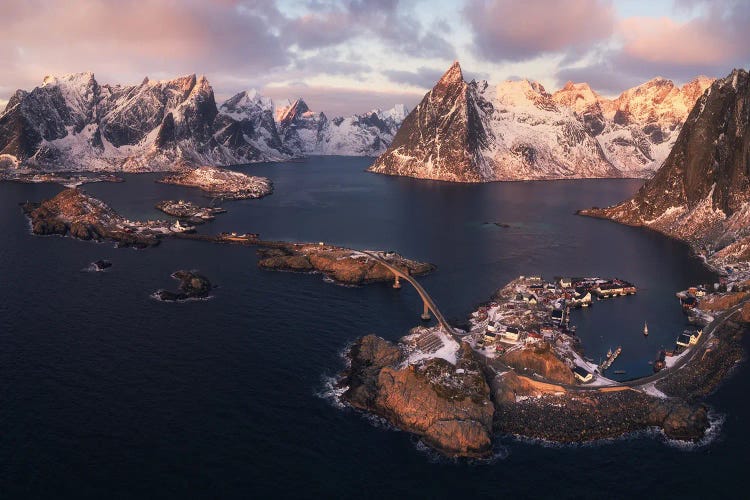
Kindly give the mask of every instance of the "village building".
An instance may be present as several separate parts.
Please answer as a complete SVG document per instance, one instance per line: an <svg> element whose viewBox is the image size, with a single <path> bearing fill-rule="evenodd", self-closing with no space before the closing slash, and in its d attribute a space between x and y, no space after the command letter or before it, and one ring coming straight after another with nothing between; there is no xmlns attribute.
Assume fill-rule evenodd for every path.
<svg viewBox="0 0 750 500"><path fill-rule="evenodd" d="M501 341L509 343L517 343L520 337L520 333L518 328L514 327L507 327L504 333L502 333L502 337Z"/></svg>
<svg viewBox="0 0 750 500"><path fill-rule="evenodd" d="M553 309L551 313L551 319L554 325L555 324L559 325L562 323L563 317L563 310L561 309Z"/></svg>
<svg viewBox="0 0 750 500"><path fill-rule="evenodd" d="M589 372L585 369L577 365L573 370L576 379L583 383L587 383L593 380L593 374Z"/></svg>

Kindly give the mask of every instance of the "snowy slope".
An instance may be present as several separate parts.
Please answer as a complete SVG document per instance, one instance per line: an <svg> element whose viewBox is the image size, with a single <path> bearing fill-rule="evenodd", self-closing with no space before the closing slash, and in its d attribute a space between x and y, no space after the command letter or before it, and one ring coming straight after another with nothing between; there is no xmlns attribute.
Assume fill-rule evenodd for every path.
<svg viewBox="0 0 750 500"><path fill-rule="evenodd" d="M311 111L302 98L292 101L277 108L275 114L284 143L291 151L300 156L323 155L376 156L384 152L391 142L404 118L408 113L403 104L386 111L376 109L367 113L345 117L337 117L330 119L323 113L318 113Z"/></svg>
<svg viewBox="0 0 750 500"><path fill-rule="evenodd" d="M495 86L482 82L464 82L460 66L456 61L408 117L388 150L369 169L379 173L464 182L511 180L613 177L650 177L667 156L689 111L711 81L703 76L679 88L668 80L656 79L630 90L613 100L603 98L584 83L569 83L552 95L540 84L529 80L507 81Z"/></svg>
<svg viewBox="0 0 750 500"><path fill-rule="evenodd" d="M138 86L99 85L91 72L46 77L41 85L29 92L18 90L10 99L0 118L0 157L3 165L33 167L44 170L109 170L142 171L176 170L202 164L221 165L280 160L313 154L374 155L382 153L390 142L407 111L401 106L387 112L380 111L330 120L322 113L312 113L302 99L276 109L273 102L253 90L239 93L217 107L212 89L207 79L190 75L169 80L152 81L147 78Z"/></svg>

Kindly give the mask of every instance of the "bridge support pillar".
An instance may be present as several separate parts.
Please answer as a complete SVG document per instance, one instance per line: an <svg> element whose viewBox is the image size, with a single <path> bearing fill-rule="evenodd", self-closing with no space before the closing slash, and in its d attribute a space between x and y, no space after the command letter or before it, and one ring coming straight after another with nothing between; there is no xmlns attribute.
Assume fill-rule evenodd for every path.
<svg viewBox="0 0 750 500"><path fill-rule="evenodd" d="M420 318L424 321L428 321L432 318L431 317L427 302L425 301L423 302L424 306L423 312Z"/></svg>
<svg viewBox="0 0 750 500"><path fill-rule="evenodd" d="M394 283L393 284L393 288L396 289L400 289L401 287L401 286L398 275L394 275L395 277Z"/></svg>

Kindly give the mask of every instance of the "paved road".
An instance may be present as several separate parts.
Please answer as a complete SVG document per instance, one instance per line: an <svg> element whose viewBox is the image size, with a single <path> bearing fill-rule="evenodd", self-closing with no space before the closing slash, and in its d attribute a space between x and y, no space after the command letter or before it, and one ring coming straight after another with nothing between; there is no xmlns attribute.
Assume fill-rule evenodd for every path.
<svg viewBox="0 0 750 500"><path fill-rule="evenodd" d="M741 310L745 302L742 302L717 315L713 321L704 327L703 333L696 344L688 349L686 353L679 358L672 367L666 368L652 375L632 380L604 386L578 385L561 384L542 378L537 379L518 373L519 375L538 381L560 386L570 391L597 391L601 389L624 388L643 389L645 386L663 379L681 368L693 359L705 344L716 329L723 325L729 318ZM401 278L406 280L414 287L442 327L460 341L457 333L444 317L433 300L423 287L412 277L404 273L381 257L374 253L366 251L359 252L379 262ZM482 355L487 366L491 367L493 372L512 370L518 372L498 359L490 360Z"/></svg>
<svg viewBox="0 0 750 500"><path fill-rule="evenodd" d="M713 321L704 327L703 333L697 343L686 351L676 362L672 367L666 368L652 375L637 379L620 383L621 386L636 388L661 380L670 374L681 368L694 358L700 352L704 352L699 348L705 345L711 335L731 317L742 309L744 302L732 307L721 313L717 314Z"/></svg>

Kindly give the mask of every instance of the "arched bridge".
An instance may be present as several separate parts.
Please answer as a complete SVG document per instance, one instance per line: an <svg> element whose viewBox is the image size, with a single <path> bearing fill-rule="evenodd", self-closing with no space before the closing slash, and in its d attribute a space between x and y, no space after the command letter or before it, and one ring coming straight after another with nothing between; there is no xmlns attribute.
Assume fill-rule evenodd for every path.
<svg viewBox="0 0 750 500"><path fill-rule="evenodd" d="M438 308L434 301L423 287L410 275L404 272L375 253L367 251L358 251L376 261L391 271L394 275L394 287L400 287L400 279L406 280L413 286L423 301L423 310L422 319L426 320L430 319L430 313L431 311L440 326L448 333L455 335L456 333Z"/></svg>

